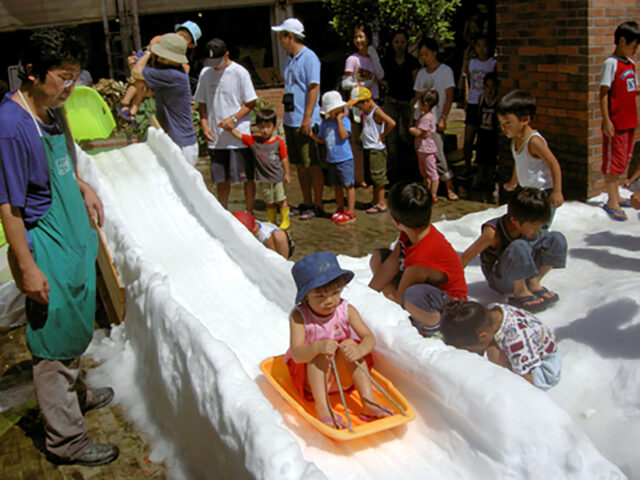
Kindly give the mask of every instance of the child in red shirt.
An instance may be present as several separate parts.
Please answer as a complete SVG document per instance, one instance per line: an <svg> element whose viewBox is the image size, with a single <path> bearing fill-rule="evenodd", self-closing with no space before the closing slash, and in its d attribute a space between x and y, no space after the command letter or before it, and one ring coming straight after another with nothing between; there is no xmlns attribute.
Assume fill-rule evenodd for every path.
<svg viewBox="0 0 640 480"><path fill-rule="evenodd" d="M369 285L374 290L381 291L389 298L401 304L411 315L412 322L423 336L430 336L438 329L440 322L440 315L445 305L453 299L466 299L467 289L463 268L459 256L443 235L430 222L431 210L433 202L430 192L424 185L416 182L400 182L391 189L388 201L391 216L401 233L393 250L379 249L372 257L370 264L374 276Z"/></svg>
<svg viewBox="0 0 640 480"><path fill-rule="evenodd" d="M613 55L606 59L601 70L600 93L600 106L603 119L602 125L603 139L603 160L602 167L608 199L603 208L612 219L619 221L627 221L627 216L621 208L630 206L630 200L621 200L618 189L620 176L624 174L633 151L635 129L638 123L636 99L637 89L637 81L635 67L632 58L636 53L640 39L640 26L635 20L618 25L614 35L616 46Z"/></svg>

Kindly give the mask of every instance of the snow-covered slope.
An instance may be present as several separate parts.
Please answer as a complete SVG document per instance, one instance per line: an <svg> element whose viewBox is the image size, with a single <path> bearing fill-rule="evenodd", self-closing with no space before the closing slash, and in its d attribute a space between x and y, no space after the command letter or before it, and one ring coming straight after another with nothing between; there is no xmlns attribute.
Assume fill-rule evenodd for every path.
<svg viewBox="0 0 640 480"><path fill-rule="evenodd" d="M616 427L631 447L638 438L638 353L629 339L626 358L617 361L615 335L596 336L594 322L608 322L607 304L615 314L628 313L626 318L610 320L615 331L634 324L637 340L638 306L623 286L634 278L610 286L588 241L611 241L586 228L600 212L590 205L570 204L559 210L554 225L568 234L572 257L569 268L551 275L549 286L558 290L562 298L558 306L541 316L559 335L565 362L564 379L548 396L520 378L469 353L447 347L438 340L422 339L411 326L404 311L367 287L367 259L339 258L343 266L356 270L356 276L343 295L356 306L377 337L377 367L397 385L416 409L417 419L406 426L354 442L334 443L310 427L280 399L259 372L260 360L286 351L288 340L287 318L296 291L290 274L291 263L264 248L208 192L199 173L176 159L180 151L160 132L151 129L148 142L89 157L81 154L82 177L94 186L105 204L107 241L127 291L127 317L123 326L113 330L111 338L94 341L93 354L107 360L95 375L117 387L116 401L154 438L153 459L166 461L174 478L607 478L625 478L621 471L598 452L591 439L631 476L640 472L638 462L630 452L615 451L602 436ZM501 209L438 224L459 251L475 237L483 220L500 213ZM478 266L470 266L467 273L471 295L484 301L497 299L483 284ZM627 273L629 262L620 261L614 277Z"/></svg>

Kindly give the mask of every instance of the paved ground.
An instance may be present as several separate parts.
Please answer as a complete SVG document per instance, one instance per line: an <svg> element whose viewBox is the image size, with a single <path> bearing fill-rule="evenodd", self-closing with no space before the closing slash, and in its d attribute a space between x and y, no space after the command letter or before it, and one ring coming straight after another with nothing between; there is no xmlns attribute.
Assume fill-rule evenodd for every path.
<svg viewBox="0 0 640 480"><path fill-rule="evenodd" d="M90 434L95 441L118 445L121 452L119 458L111 464L101 467L54 466L45 459L43 434L37 406L23 402L31 397L28 392L21 405L8 412L0 413L0 478L4 480L43 479L101 480L121 479L166 478L162 465L152 464L148 461L149 445L145 435L130 424L119 407L110 406L86 414ZM290 233L296 242L295 260L313 251L328 250L357 257L365 255L382 246L388 246L398 233L388 214L367 215L363 210L358 210L356 223L339 227L329 220L320 218L304 221L293 218ZM0 333L0 396L6 398L22 386L29 387L30 357L25 345L24 327ZM487 208L486 204L467 201L450 202L442 197L432 212L434 221L441 218L454 219L467 213ZM228 208L232 211L244 209L241 189L234 186ZM296 205L301 201L295 176L287 189L291 204ZM334 189L325 188L325 210L332 213L335 209ZM371 189L358 188L357 193L357 203L361 206L371 200ZM197 167L209 179L209 160L203 157ZM256 213L257 217L266 221L266 214L258 202ZM2 427L12 416L19 422L7 429ZM91 368L91 364L87 362L86 367Z"/></svg>

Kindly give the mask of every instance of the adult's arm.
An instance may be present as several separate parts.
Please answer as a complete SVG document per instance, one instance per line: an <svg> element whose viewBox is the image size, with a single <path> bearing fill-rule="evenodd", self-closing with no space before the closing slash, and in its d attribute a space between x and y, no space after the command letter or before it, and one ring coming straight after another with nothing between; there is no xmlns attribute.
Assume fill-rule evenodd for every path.
<svg viewBox="0 0 640 480"><path fill-rule="evenodd" d="M101 200L91 186L78 178L78 184L82 195L89 218L95 220L99 226L102 226L104 221L104 212Z"/></svg>
<svg viewBox="0 0 640 480"><path fill-rule="evenodd" d="M22 291L30 298L36 301L47 304L49 293L49 285L46 277L36 264L27 243L24 223L21 214L20 209L7 203L0 204L0 216L10 248L9 261L14 278L18 289Z"/></svg>
<svg viewBox="0 0 640 480"><path fill-rule="evenodd" d="M311 131L312 121L312 115L319 96L320 84L314 83L310 85L309 84L307 101L303 118L301 125L301 132L304 134L309 135Z"/></svg>

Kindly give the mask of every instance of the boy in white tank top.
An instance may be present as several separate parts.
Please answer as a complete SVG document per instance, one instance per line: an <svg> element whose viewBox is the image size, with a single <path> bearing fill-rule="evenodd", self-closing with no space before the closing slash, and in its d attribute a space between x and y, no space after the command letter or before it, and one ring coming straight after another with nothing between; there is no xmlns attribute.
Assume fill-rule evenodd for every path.
<svg viewBox="0 0 640 480"><path fill-rule="evenodd" d="M363 112L364 122L363 120L362 140L364 152L365 168L365 175L368 183L373 183L373 198L371 208L367 209L365 213L372 214L382 213L387 211L384 193L384 186L388 183L387 176L387 154L385 139L391 130L396 127L396 122L379 107L372 98L372 93L367 87L355 86L352 91L348 104L357 108Z"/></svg>
<svg viewBox="0 0 640 480"><path fill-rule="evenodd" d="M518 186L537 188L547 192L552 207L557 208L564 202L562 191L562 177L560 165L542 135L531 127L531 122L536 111L536 102L533 96L521 90L515 90L504 96L500 101L497 108L498 118L501 130L511 141L511 149L514 160L514 168L511 180L503 185L507 191L514 191Z"/></svg>

